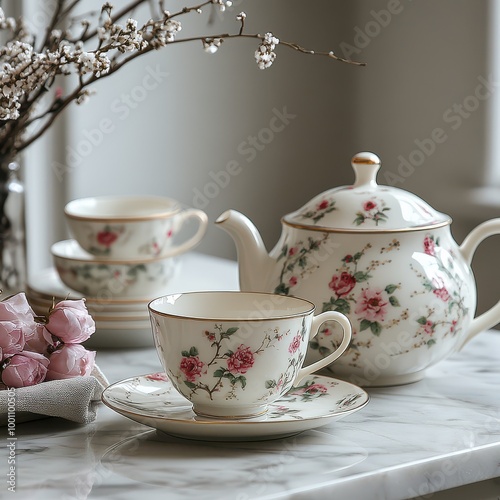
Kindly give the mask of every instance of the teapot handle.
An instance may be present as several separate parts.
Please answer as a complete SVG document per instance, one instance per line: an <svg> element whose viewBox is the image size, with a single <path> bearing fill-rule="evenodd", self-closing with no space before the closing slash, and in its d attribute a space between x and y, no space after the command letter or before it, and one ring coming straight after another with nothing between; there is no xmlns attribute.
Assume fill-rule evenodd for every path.
<svg viewBox="0 0 500 500"><path fill-rule="evenodd" d="M476 227L467 235L459 249L465 260L470 265L475 251L480 243L485 239L489 237L500 233L500 218L496 218L485 222ZM459 347L460 350L465 344L479 333L496 325L500 320L500 301L481 315L473 319L467 335Z"/></svg>

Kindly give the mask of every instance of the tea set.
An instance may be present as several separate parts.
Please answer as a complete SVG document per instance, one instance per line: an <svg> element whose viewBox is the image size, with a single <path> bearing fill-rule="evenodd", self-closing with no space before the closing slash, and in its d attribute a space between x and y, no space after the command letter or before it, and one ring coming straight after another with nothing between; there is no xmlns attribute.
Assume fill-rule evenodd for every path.
<svg viewBox="0 0 500 500"><path fill-rule="evenodd" d="M203 211L182 206L179 202L168 198L153 196L103 196L73 200L65 206L65 217L73 239L56 242L51 249L55 268L46 269L31 279L26 291L27 296L35 311L40 314L45 314L55 300L63 300L69 296L73 298L85 297L88 308L96 323L96 332L87 343L88 347L142 347L152 345L147 305L150 300L165 292L165 288L179 272L180 263L176 257L195 247L204 236L207 226L207 216Z"/></svg>
<svg viewBox="0 0 500 500"><path fill-rule="evenodd" d="M245 215L230 209L214 222L233 237L238 255L240 292L196 292L161 295L161 286L151 288L157 295L148 305L154 342L164 373L134 377L108 387L102 396L105 404L125 416L177 436L199 439L265 439L302 432L357 411L367 404L370 396L360 387L401 385L422 380L427 369L460 349L476 335L500 322L500 302L476 318L476 285L470 264L477 246L488 236L500 233L500 218L478 225L459 246L450 235L451 218L405 190L376 183L381 161L374 153L363 152L353 156L354 184L327 190L282 219L282 235L269 254L255 226ZM105 259L141 258L145 249L162 248L151 260L169 258L176 249L160 238L187 217L197 217L201 230L178 251L182 252L199 240L207 219L192 209L188 214L169 218L160 231L154 224L136 237L116 228L108 214L117 215L116 204L94 200L72 201L65 210L76 241L54 244L53 253L59 274L67 285L84 293L95 290L67 277L70 264L112 263ZM124 202L120 216L128 221L140 216L155 222L156 201L149 204ZM114 233L125 242L121 245L95 245L97 233Z"/></svg>

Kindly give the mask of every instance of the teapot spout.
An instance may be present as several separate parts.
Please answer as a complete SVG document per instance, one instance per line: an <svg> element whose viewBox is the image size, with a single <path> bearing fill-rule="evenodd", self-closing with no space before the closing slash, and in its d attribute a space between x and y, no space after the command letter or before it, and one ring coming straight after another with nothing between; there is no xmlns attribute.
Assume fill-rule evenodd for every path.
<svg viewBox="0 0 500 500"><path fill-rule="evenodd" d="M231 236L235 243L237 251L239 270L239 281L241 291L265 291L265 280L272 268L274 261L268 254L261 236L252 222L245 216L239 212L234 210L227 210L218 217L215 222Z"/></svg>

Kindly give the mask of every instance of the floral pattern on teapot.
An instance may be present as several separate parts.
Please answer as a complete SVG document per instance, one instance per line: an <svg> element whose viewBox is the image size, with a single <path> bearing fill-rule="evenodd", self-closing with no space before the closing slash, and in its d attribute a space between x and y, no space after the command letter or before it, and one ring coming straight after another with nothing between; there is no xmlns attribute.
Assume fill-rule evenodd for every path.
<svg viewBox="0 0 500 500"><path fill-rule="evenodd" d="M378 200L375 196L370 198L362 203L362 209L356 213L356 217L352 222L357 226L362 226L366 221L370 221L374 222L376 226L387 221L388 217L387 213L390 209L383 200Z"/></svg>
<svg viewBox="0 0 500 500"><path fill-rule="evenodd" d="M416 279L417 286L413 291L390 275L385 276L384 267L392 263L391 255L399 252L401 245L400 239L392 238L379 247L369 242L353 253L339 255L338 265L329 273L325 275L323 289L329 290L322 295L322 312L332 310L348 315L353 325L353 339L349 349L344 356L348 358L351 365L356 366L362 350L373 348L373 338L382 336L385 331L405 323L405 328L411 325L413 340L410 350L425 347L430 348L448 336L457 334L469 312L463 290L463 278L455 268L453 252L441 247L439 238L431 233L424 233L421 240L421 254L426 259L425 272L410 262L409 269ZM279 281L273 292L286 295L290 294L318 268L317 263L322 260L317 254L334 237L333 233L324 233L319 237L284 245L276 260L281 263ZM327 325L310 343L310 347L325 356L339 346L333 328ZM410 301L424 297L425 309L418 315L410 317Z"/></svg>
<svg viewBox="0 0 500 500"><path fill-rule="evenodd" d="M437 342L437 331L442 338L450 335L454 336L461 331L463 320L469 313L469 309L465 304L462 279L455 269L453 252L446 252L440 245L440 239L431 234L427 234L422 242L425 255L435 258L436 270L431 278L423 274L410 264L411 269L417 276L421 283L421 289L413 292L410 298L416 298L421 295L432 293L443 304L442 311L436 313L436 307L426 306L426 312L416 319L419 326L415 335L416 341L415 348L426 344L429 348Z"/></svg>
<svg viewBox="0 0 500 500"><path fill-rule="evenodd" d="M301 214L301 217L305 219L311 219L315 223L319 222L325 215L337 209L335 200L324 199L317 203L315 207L311 209L308 209Z"/></svg>

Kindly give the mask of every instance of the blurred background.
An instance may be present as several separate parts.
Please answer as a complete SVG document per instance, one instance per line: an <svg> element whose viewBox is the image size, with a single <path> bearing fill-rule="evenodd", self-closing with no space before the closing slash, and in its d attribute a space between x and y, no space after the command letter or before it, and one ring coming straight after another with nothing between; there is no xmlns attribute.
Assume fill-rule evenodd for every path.
<svg viewBox="0 0 500 500"><path fill-rule="evenodd" d="M272 68L260 71L254 62L255 40L239 39L225 42L216 54L207 54L199 43L174 45L140 58L94 87L97 92L84 106L70 106L46 138L30 148L24 159L28 209L28 254L30 275L51 265L50 244L68 236L63 217L64 203L75 198L108 194L152 194L168 196L206 211L211 222L206 236L197 251L234 260L236 251L230 237L212 224L219 214L231 207L249 216L259 228L270 251L281 233L280 217L327 189L354 181L349 159L359 151L374 151L383 161L379 182L410 190L455 219L451 229L459 244L470 229L488 218L500 216L500 166L497 157L500 112L498 91L498 1L442 0L433 3L422 0L317 0L313 3L296 0L236 0L224 13L216 12L184 18L182 35L234 31L240 27L234 18L243 9L247 14L246 32L273 32L277 37L315 50L332 50L339 55L367 63L366 67L351 66L321 57L300 54L280 45ZM473 263L479 290L479 312L492 305L500 296L498 261L500 238L494 237L482 244ZM50 17L50 2L26 0L1 3L23 12L36 26ZM281 117L282 130L269 133L272 117ZM85 9L99 8L102 2L84 1ZM230 164L238 174L223 175Z"/></svg>

